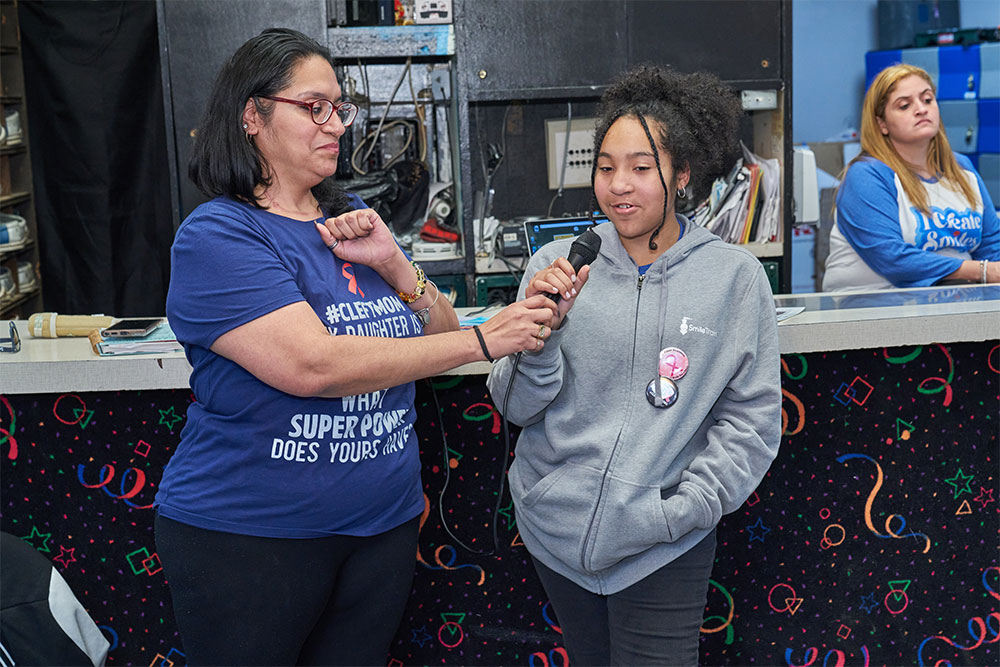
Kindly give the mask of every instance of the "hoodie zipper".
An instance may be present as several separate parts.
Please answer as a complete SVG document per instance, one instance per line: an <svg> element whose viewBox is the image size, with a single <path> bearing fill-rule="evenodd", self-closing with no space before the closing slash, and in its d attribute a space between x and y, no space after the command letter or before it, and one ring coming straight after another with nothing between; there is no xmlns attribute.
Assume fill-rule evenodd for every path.
<svg viewBox="0 0 1000 667"><path fill-rule="evenodd" d="M592 571L586 566L587 554L596 525L597 514L600 510L612 462L620 445L625 426L630 416L631 408L626 414L603 472L601 484L594 512L590 520L581 555L581 565L584 571ZM625 387L630 387L635 363L635 358L638 326L639 304L644 275L639 275L636 286L637 290L635 314L633 333L632 357L629 369L629 376ZM626 400L627 405L631 404Z"/></svg>

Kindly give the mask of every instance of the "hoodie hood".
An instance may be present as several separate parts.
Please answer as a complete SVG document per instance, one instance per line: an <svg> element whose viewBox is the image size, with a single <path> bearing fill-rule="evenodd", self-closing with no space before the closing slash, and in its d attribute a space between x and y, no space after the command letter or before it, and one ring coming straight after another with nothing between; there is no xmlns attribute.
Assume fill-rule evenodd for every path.
<svg viewBox="0 0 1000 667"><path fill-rule="evenodd" d="M698 248L709 243L723 243L720 238L702 227L692 223L683 215L677 214L678 223L683 226L684 232L680 240L660 255L646 271L662 273L670 266L682 261ZM595 232L603 239L599 255L608 260L614 269L630 270L637 274L638 267L622 244L613 223L607 222L595 226Z"/></svg>

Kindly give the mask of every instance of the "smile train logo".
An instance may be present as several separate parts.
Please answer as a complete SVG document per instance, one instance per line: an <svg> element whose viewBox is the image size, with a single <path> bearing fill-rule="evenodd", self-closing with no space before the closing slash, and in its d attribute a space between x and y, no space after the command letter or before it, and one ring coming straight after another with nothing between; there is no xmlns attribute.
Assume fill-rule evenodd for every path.
<svg viewBox="0 0 1000 667"><path fill-rule="evenodd" d="M685 335L689 332L695 332L713 336L717 335L717 332L706 327L689 324L690 317L683 317L679 329L681 335Z"/></svg>

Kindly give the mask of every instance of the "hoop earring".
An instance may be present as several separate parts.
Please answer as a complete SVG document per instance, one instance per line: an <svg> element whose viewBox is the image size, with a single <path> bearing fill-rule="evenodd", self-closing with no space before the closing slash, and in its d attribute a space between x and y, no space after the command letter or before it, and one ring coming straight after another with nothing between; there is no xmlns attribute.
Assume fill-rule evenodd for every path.
<svg viewBox="0 0 1000 667"><path fill-rule="evenodd" d="M678 189L676 195L678 199L682 199L682 200L687 198L688 194L686 187L680 187L682 188Z"/></svg>

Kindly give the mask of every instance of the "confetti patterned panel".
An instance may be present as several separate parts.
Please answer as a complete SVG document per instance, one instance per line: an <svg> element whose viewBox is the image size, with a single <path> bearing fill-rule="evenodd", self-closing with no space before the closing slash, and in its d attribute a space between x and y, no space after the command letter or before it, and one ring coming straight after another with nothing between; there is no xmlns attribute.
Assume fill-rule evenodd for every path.
<svg viewBox="0 0 1000 667"><path fill-rule="evenodd" d="M783 360L783 439L780 453L762 484L743 507L723 520L704 630L702 654L704 664L817 665L1000 665L1000 563L998 559L998 439L1000 347L993 343L943 345L785 356Z"/></svg>
<svg viewBox="0 0 1000 667"><path fill-rule="evenodd" d="M703 665L1000 665L1000 598L998 444L1000 345L990 342L784 356L783 361L783 439L781 452L761 486L741 508L723 520L702 632ZM153 539L151 502L163 467L178 442L191 392L165 391L0 396L0 528L24 539L53 561L112 644L108 664L186 665ZM505 452L502 423L479 376L438 378L416 384L426 503L416 561L413 593L386 663L392 665L569 665L558 622L521 544L508 492L498 496L512 452Z"/></svg>
<svg viewBox="0 0 1000 667"><path fill-rule="evenodd" d="M174 620L169 592L157 557L153 534L151 505L164 466L177 445L191 395L189 390L21 395L0 396L0 442L2 446L0 529L28 541L54 564L111 644L107 664L157 665L186 664Z"/></svg>

